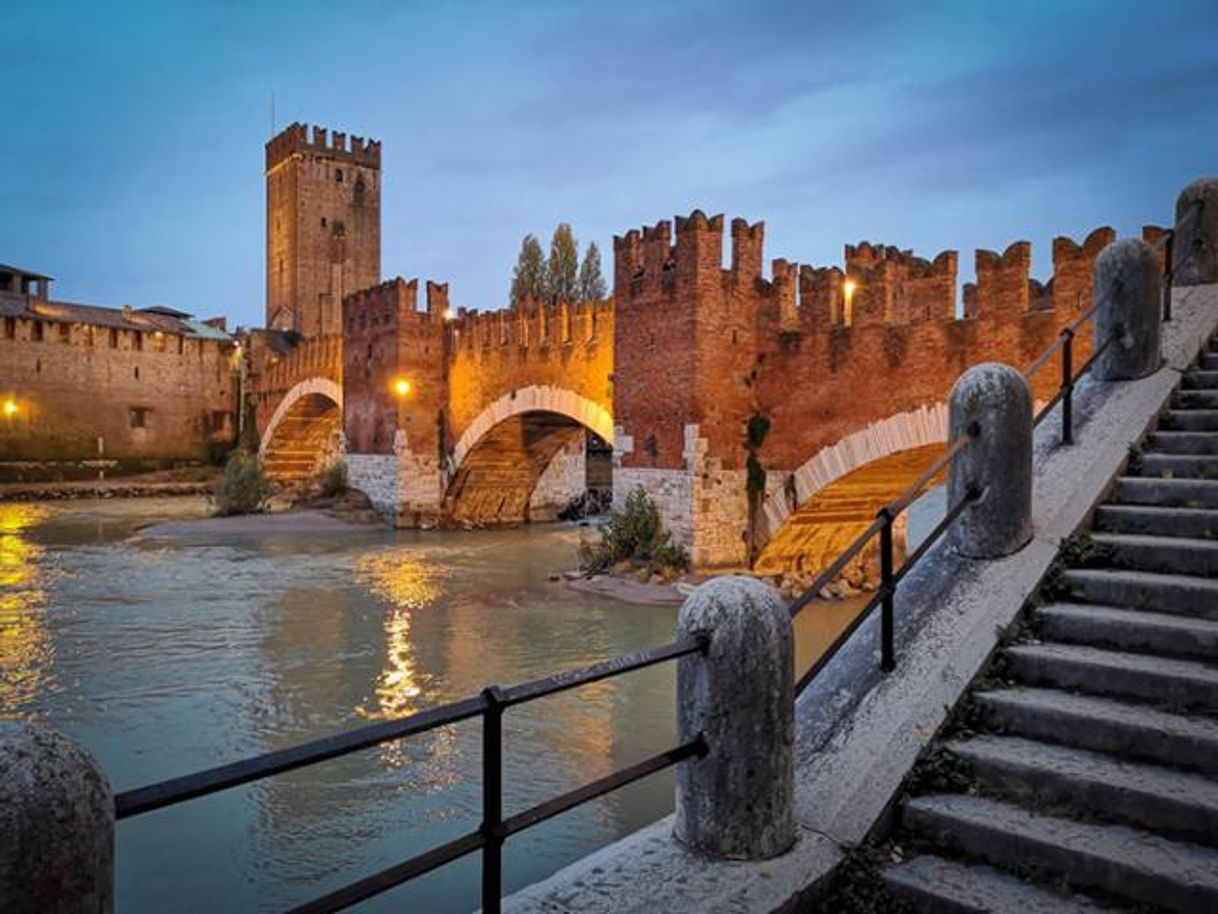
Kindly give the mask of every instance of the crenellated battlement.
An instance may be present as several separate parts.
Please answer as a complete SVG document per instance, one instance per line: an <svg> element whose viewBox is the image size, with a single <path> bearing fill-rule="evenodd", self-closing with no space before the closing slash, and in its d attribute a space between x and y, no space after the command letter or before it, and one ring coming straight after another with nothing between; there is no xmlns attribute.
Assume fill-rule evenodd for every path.
<svg viewBox="0 0 1218 914"><path fill-rule="evenodd" d="M290 125L266 143L266 170L270 170L276 165L294 154L310 154L379 169L381 164L381 142L376 140L369 140L342 132L296 122Z"/></svg>

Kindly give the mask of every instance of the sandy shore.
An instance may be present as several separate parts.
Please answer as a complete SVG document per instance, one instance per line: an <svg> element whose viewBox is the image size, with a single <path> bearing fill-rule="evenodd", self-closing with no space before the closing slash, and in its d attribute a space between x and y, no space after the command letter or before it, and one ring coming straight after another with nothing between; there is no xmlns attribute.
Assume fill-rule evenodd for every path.
<svg viewBox="0 0 1218 914"><path fill-rule="evenodd" d="M136 536L146 538L170 538L215 535L252 534L337 534L373 532L383 528L377 525L349 523L318 510L292 510L273 513L206 518L158 523L140 529Z"/></svg>
<svg viewBox="0 0 1218 914"><path fill-rule="evenodd" d="M604 596L638 605L679 605L684 601L685 597L674 584L654 584L641 582L628 578L609 575L599 575L591 578L580 577L566 580L566 584L574 590Z"/></svg>

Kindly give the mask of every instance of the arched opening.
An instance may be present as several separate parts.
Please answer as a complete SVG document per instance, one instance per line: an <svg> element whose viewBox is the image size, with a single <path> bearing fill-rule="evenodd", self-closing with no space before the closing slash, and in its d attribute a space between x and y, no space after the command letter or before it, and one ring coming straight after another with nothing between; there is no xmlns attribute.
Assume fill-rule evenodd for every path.
<svg viewBox="0 0 1218 914"><path fill-rule="evenodd" d="M825 568L858 537L875 518L878 511L905 491L943 454L945 444L931 443L883 456L850 471L816 492L788 514L782 524L766 544L754 563L754 571L766 575L792 575L806 582ZM868 580L874 579L874 572L867 575L868 565L875 563L877 545L864 552L859 566ZM907 517L903 514L896 527L898 552L904 549ZM942 480L931 480L930 487Z"/></svg>
<svg viewBox="0 0 1218 914"><path fill-rule="evenodd" d="M478 526L553 521L575 506L593 512L608 503L611 492L611 447L594 431L564 413L545 410L528 410L503 418L463 452L463 457L446 491L442 513L448 522Z"/></svg>
<svg viewBox="0 0 1218 914"><path fill-rule="evenodd" d="M310 478L338 455L342 415L340 397L335 391L318 389L321 385L301 386L289 394L280 405L264 433L261 454L268 479L283 483L296 483Z"/></svg>

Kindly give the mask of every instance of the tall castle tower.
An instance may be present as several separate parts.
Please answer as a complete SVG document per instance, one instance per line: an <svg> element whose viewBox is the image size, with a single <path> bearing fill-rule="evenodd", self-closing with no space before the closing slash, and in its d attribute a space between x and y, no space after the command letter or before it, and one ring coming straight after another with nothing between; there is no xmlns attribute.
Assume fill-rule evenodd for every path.
<svg viewBox="0 0 1218 914"><path fill-rule="evenodd" d="M345 135L320 128L294 123L266 143L267 216L267 277L266 326L276 329L295 330L307 337L340 333L343 296L380 283L380 142Z"/></svg>

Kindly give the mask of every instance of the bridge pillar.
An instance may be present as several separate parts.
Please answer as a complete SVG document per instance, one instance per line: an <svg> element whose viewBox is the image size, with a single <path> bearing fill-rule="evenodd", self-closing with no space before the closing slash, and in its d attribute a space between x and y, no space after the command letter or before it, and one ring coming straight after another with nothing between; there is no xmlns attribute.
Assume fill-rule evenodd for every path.
<svg viewBox="0 0 1218 914"><path fill-rule="evenodd" d="M1016 552L1031 540L1032 452L1032 398L1027 383L1018 371L1004 364L989 361L970 368L956 381L949 399L949 437L953 441L975 425L977 436L951 460L948 482L948 505L955 505L973 489L981 493L979 499L969 506L949 529L950 542L959 554L977 558L995 558Z"/></svg>
<svg viewBox="0 0 1218 914"><path fill-rule="evenodd" d="M1173 243L1173 284L1178 285L1192 285L1218 282L1218 178L1202 178L1188 185L1179 195L1176 205L1176 236ZM1189 214L1194 207L1199 207L1199 211Z"/></svg>
<svg viewBox="0 0 1218 914"><path fill-rule="evenodd" d="M0 910L14 914L109 914L113 909L115 803L108 779L91 754L79 744L48 728L23 722L0 722L0 817L4 839L0 843Z"/></svg>
<svg viewBox="0 0 1218 914"><path fill-rule="evenodd" d="M1132 380L1144 377L1158 370L1160 365L1161 289L1160 267L1153 248L1146 241L1131 238L1116 242L1106 247L1097 260L1095 270L1095 295L1097 306L1093 337L1098 347L1115 332L1119 337L1097 360L1092 374L1096 379L1105 381Z"/></svg>
<svg viewBox="0 0 1218 914"><path fill-rule="evenodd" d="M684 603L678 617L678 637L707 636L710 642L706 653L682 657L678 666L678 727L682 744L702 735L709 749L705 757L687 760L677 769L675 837L688 848L710 857L753 860L765 859L786 852L794 842L794 715L793 630L790 616L778 593L756 579L734 576L714 579L699 587Z"/></svg>

